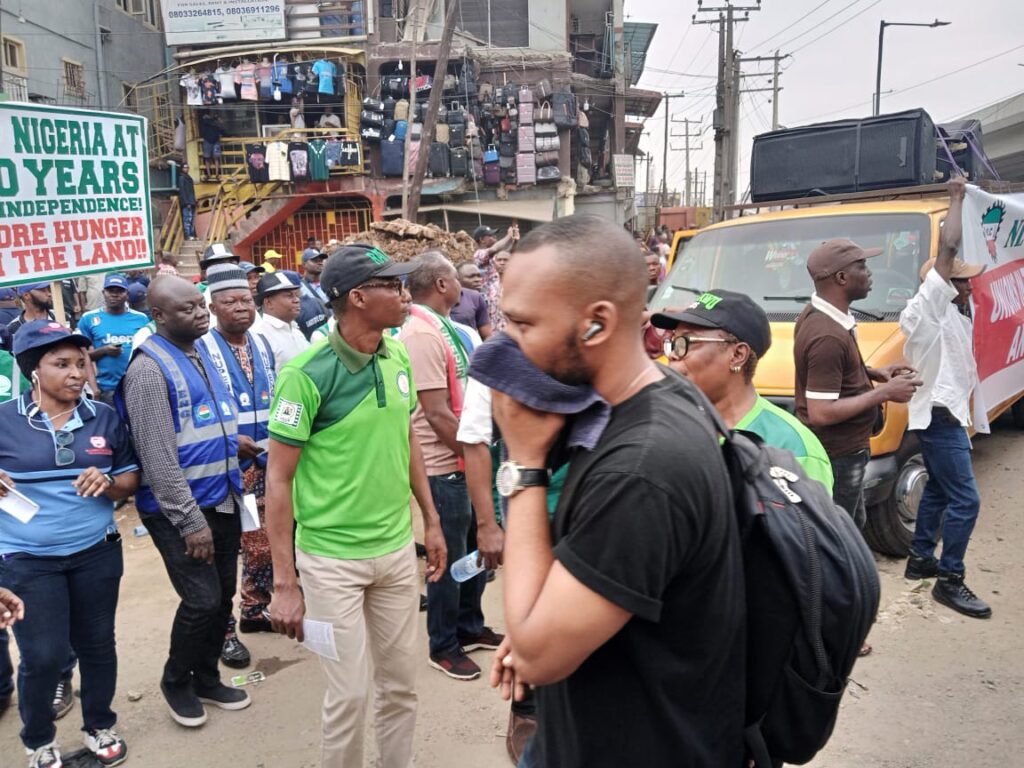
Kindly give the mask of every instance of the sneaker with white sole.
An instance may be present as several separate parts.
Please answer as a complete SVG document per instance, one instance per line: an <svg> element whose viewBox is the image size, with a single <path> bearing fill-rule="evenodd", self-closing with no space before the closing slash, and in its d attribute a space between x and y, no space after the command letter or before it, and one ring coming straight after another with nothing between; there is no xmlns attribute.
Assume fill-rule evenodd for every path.
<svg viewBox="0 0 1024 768"><path fill-rule="evenodd" d="M184 727L199 727L207 721L207 714L202 704L195 694L191 684L173 686L161 680L160 688L168 707L173 720Z"/></svg>
<svg viewBox="0 0 1024 768"><path fill-rule="evenodd" d="M124 740L112 729L98 729L84 732L83 736L86 747L100 765L107 767L119 765L127 759L127 746Z"/></svg>
<svg viewBox="0 0 1024 768"><path fill-rule="evenodd" d="M232 711L244 709L250 706L251 698L246 691L230 687L219 682L214 686L204 688L194 684L195 693L201 702L215 706L222 709Z"/></svg>
<svg viewBox="0 0 1024 768"><path fill-rule="evenodd" d="M52 704L53 716L55 720L60 719L69 713L74 706L74 690L72 676L60 680L55 691Z"/></svg>
<svg viewBox="0 0 1024 768"><path fill-rule="evenodd" d="M28 766L31 768L63 768L63 763L61 757L60 751L55 742L51 743L33 750L26 748L26 753L30 758Z"/></svg>

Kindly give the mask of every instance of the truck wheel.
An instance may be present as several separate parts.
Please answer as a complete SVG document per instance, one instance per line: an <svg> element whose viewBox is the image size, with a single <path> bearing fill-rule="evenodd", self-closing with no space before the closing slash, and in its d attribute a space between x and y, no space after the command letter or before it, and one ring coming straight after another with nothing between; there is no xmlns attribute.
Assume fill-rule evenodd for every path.
<svg viewBox="0 0 1024 768"><path fill-rule="evenodd" d="M881 503L867 509L867 520L863 533L868 545L878 553L895 557L905 557L909 550L913 535L918 506L929 476L921 455L914 444L914 452L908 454L903 460L889 496Z"/></svg>

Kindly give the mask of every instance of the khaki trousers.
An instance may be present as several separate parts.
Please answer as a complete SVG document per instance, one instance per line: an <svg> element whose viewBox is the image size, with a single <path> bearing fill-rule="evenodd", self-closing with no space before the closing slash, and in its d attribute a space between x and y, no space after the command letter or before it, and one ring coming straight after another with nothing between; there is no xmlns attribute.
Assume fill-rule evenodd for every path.
<svg viewBox="0 0 1024 768"><path fill-rule="evenodd" d="M322 768L363 768L365 711L369 682L368 648L373 661L375 728L381 768L413 768L413 743L417 703L416 691L419 582L414 543L386 556L364 560L344 560L321 557L296 550L296 562L301 578L308 618L332 623L340 661L319 658L327 683L323 706L321 762Z"/></svg>

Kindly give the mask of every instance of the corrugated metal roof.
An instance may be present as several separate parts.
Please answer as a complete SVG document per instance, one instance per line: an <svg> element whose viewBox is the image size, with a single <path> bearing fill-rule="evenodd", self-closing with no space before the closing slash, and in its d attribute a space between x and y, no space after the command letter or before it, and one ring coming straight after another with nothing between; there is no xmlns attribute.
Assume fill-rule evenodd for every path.
<svg viewBox="0 0 1024 768"><path fill-rule="evenodd" d="M626 22L623 26L623 41L630 68L630 85L637 85L641 77L645 65L647 52L658 26L656 23Z"/></svg>

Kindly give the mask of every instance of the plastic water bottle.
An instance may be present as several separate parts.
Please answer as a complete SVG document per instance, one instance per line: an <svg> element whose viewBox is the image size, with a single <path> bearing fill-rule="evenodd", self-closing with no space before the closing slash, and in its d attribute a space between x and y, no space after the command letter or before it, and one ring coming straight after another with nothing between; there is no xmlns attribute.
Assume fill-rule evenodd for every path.
<svg viewBox="0 0 1024 768"><path fill-rule="evenodd" d="M483 564L478 565L479 551L475 550L457 561L450 566L450 573L453 579L458 582L465 582L486 570Z"/></svg>
<svg viewBox="0 0 1024 768"><path fill-rule="evenodd" d="M149 535L148 529L147 529L142 525L134 526L133 533L135 537L144 537Z"/></svg>

